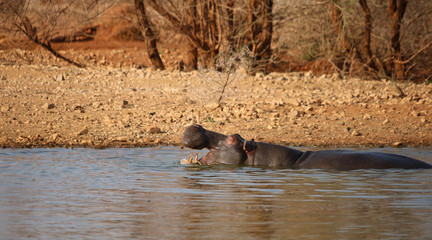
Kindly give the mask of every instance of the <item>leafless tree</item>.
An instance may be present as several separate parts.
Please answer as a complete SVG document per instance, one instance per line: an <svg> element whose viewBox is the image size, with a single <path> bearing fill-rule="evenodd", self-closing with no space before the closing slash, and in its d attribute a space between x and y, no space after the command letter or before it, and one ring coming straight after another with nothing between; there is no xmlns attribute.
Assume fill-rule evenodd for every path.
<svg viewBox="0 0 432 240"><path fill-rule="evenodd" d="M165 69L164 65L160 57L157 46L157 40L155 36L154 31L152 28L152 24L151 24L149 19L147 16L145 4L143 0L134 0L136 10L138 19L138 23L143 34L144 35L146 44L147 50L148 55L154 67L161 70Z"/></svg>
<svg viewBox="0 0 432 240"><path fill-rule="evenodd" d="M182 1L168 0L146 0L149 6L169 23L172 29L184 35L188 41L186 57L190 69L196 69L199 56L201 56L203 65L209 67L214 66L216 57L223 45L232 47L234 51L248 45L257 62L256 67L260 66L264 71L272 55L271 49L272 31L272 0L239 1L229 0L186 0Z"/></svg>
<svg viewBox="0 0 432 240"><path fill-rule="evenodd" d="M270 61L272 54L271 44L273 31L273 0L253 0L248 2L248 26L249 28L248 33L247 42L254 58L255 58L255 62L253 66L253 71L260 71L267 72L267 67Z"/></svg>
<svg viewBox="0 0 432 240"><path fill-rule="evenodd" d="M401 30L402 21L405 13L408 2L407 0L388 0L388 5L389 13L391 21L391 31L389 51L388 70L387 68L388 73L390 71L395 74L396 78L401 79L405 78L406 75L405 70L405 64L402 63L403 57L401 47L401 43L402 39Z"/></svg>
<svg viewBox="0 0 432 240"><path fill-rule="evenodd" d="M76 62L59 53L56 49L53 48L50 42L54 39L60 36L75 35L86 22L88 23L95 19L103 10L115 3L115 0L97 1L99 0L25 0L2 0L0 4L3 10L0 16L1 20L5 23L2 27L4 31L20 33L27 37L31 41L41 46L57 57L79 67L83 67L84 65Z"/></svg>

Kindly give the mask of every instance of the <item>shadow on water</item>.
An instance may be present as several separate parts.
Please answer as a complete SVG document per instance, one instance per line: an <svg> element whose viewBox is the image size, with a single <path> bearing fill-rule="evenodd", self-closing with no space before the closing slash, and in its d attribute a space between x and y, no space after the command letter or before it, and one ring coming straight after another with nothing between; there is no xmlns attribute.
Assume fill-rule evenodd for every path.
<svg viewBox="0 0 432 240"><path fill-rule="evenodd" d="M432 170L368 170L344 171L275 169L244 167L193 167L180 165L179 160L188 156L191 151L168 147L159 149L144 148L140 149L0 149L0 239L17 239L34 238L38 239L89 238L96 239L119 238L166 239L243 239L252 238L297 239L422 239L432 236ZM432 162L432 148L416 149L372 149L378 151L397 153Z"/></svg>

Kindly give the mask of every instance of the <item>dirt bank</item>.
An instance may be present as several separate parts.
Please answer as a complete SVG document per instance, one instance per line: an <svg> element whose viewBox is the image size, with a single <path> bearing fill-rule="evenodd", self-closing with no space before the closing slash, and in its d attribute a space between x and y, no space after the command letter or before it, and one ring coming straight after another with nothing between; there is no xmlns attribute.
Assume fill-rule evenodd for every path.
<svg viewBox="0 0 432 240"><path fill-rule="evenodd" d="M240 133L244 138L295 146L301 145L314 146L390 146L394 144L405 146L432 146L432 85L404 83L385 81L365 81L361 79L345 79L338 76L314 76L309 73L276 74L252 76L238 75L225 94L219 107L215 103L220 94L215 75L205 75L199 72L155 71L133 64L104 64L110 56L126 58L135 50L109 50L109 56L95 50L88 54L74 49L66 55L79 57L99 63L83 69L68 66L49 57L39 58L39 52L12 50L1 50L0 69L0 147L69 147L73 146L100 147L122 146L127 147L158 145L178 145L185 126L196 122L209 129L225 133Z"/></svg>

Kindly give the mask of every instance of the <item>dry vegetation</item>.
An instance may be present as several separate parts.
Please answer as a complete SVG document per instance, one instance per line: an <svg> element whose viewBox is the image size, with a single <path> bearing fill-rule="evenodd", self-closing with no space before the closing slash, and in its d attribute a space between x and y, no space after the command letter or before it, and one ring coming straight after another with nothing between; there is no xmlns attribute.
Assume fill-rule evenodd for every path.
<svg viewBox="0 0 432 240"><path fill-rule="evenodd" d="M238 132L249 138L266 141L298 145L432 145L431 119L432 71L432 2L428 0L411 2L401 0L317 1L293 1L171 0L98 0L48 0L26 1L1 0L0 65L1 128L0 146L142 146L157 144L177 144L184 126L193 122L204 124L208 128L227 133Z"/></svg>
<svg viewBox="0 0 432 240"><path fill-rule="evenodd" d="M383 78L426 82L431 80L432 32L430 25L432 21L432 2L426 0L411 2L404 0L373 0L343 1L337 0L315 1L281 1L257 0L253 1L213 0L202 1L196 0L137 0L133 1L115 0L94 1L60 0L21 1L1 0L2 9L3 31L20 33L16 37L23 36L51 51L55 55L62 57L49 43L98 39L108 41L114 38L125 40L143 40L153 67L157 69L174 66L187 70L197 69L199 65L206 67L214 67L214 61L221 48L229 46L235 51L247 46L255 60L251 67L250 72L257 72L313 70L327 73L331 71L350 76L366 76L377 79ZM159 55L169 50L172 59L180 57L181 61L173 62ZM171 49L181 49L181 51L171 51ZM85 61L77 65L87 65Z"/></svg>

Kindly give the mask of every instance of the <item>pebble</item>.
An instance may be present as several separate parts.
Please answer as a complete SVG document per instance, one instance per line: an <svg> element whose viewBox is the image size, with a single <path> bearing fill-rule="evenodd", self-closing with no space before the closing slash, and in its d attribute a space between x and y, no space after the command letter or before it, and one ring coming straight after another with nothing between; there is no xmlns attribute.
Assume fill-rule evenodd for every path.
<svg viewBox="0 0 432 240"><path fill-rule="evenodd" d="M306 109L304 110L309 112L314 110L314 108L310 106L309 106L305 108Z"/></svg>
<svg viewBox="0 0 432 240"><path fill-rule="evenodd" d="M295 119L299 117L300 116L300 112L296 110L291 110L293 111L290 111L287 115L288 118Z"/></svg>
<svg viewBox="0 0 432 240"><path fill-rule="evenodd" d="M256 81L235 82L227 88L226 97L221 105L204 105L216 96L207 96L208 89L215 86L210 82L196 80L198 72L176 73L179 79L158 81L159 76L175 77L168 71L137 70L134 63L134 68L128 69L131 64L124 62L122 70L111 67L74 70L70 66L63 67L39 65L27 73L25 65L14 66L17 70L7 76L6 83L1 90L7 100L29 95L33 99L26 104L22 104L11 101L0 104L0 116L6 121L0 130L1 134L16 138L14 134L18 135L33 136L34 129L38 128L45 139L58 138L57 142L88 139L94 136L103 140L111 136L130 136L128 132L132 132L141 142L148 143L157 136L164 140L174 132L174 136L181 135L183 125L200 122L209 129L230 133L244 129L255 129L247 134L260 134L268 128L275 129L282 127L284 132L292 131L294 136L316 124L323 124L319 131L310 130L314 140L308 144L319 144L320 140L330 136L341 137L337 144L345 141L344 137L361 134L351 127L360 126L362 134L372 138L363 138L367 143L379 139L374 132L374 124L383 124L376 129L379 134L390 135L382 142L391 146L406 129L399 130L401 124L405 124L410 137L414 131L426 135L425 142L430 140L430 107L416 104L432 104L432 92L431 87L389 82L365 81L358 79L342 79L335 75L315 77L310 73L271 74L271 79L259 73ZM349 131L331 132L336 123L344 127L351 126ZM91 131L75 138L83 126L89 126ZM29 126L27 130L16 127L20 121ZM204 122L208 114L216 122ZM137 109L116 111L133 105ZM161 132L160 128L171 134L150 135ZM159 130L147 130L146 126L156 126ZM206 112L203 106L215 111L210 114ZM84 112L84 106L89 114L79 114L72 111ZM150 72L152 79L136 79L149 76ZM349 118L341 112L346 108ZM227 126L218 126L219 122L224 122ZM399 114L403 119L392 119ZM45 74L38 74L31 72L37 70ZM290 141L283 133L283 140ZM353 137L347 141L358 141ZM250 75L248 80L255 80ZM136 129L143 131L137 134ZM399 134L388 134L395 131ZM39 88L35 91L33 85ZM402 90L395 85L401 85ZM383 94L389 98L383 99ZM109 104L108 98L113 99ZM363 121L371 119L376 121ZM298 142L304 140L294 139Z"/></svg>
<svg viewBox="0 0 432 240"><path fill-rule="evenodd" d="M117 137L113 139L112 140L112 141L121 142L129 142L129 137L125 136L119 136L121 137Z"/></svg>
<svg viewBox="0 0 432 240"><path fill-rule="evenodd" d="M0 145L3 145L8 143L9 142L9 138L6 136L1 136L0 139Z"/></svg>
<svg viewBox="0 0 432 240"><path fill-rule="evenodd" d="M73 109L75 112L84 113L85 113L85 111L83 107L79 105L75 105L74 107L73 105Z"/></svg>
<svg viewBox="0 0 432 240"><path fill-rule="evenodd" d="M59 75L54 76L54 80L58 81L62 81L66 79L65 78L63 74L59 74Z"/></svg>
<svg viewBox="0 0 432 240"><path fill-rule="evenodd" d="M214 103L209 103L204 106L204 108L208 111L213 111L219 107L220 105L219 103L213 102Z"/></svg>
<svg viewBox="0 0 432 240"><path fill-rule="evenodd" d="M0 111L3 113L5 113L9 111L10 110L10 106L6 105L7 106L1 106Z"/></svg>
<svg viewBox="0 0 432 240"><path fill-rule="evenodd" d="M80 139L80 144L85 145L91 145L89 146L94 145L94 142L90 139L82 139L81 141Z"/></svg>
<svg viewBox="0 0 432 240"><path fill-rule="evenodd" d="M361 136L361 132L360 134L359 132L355 130L353 131L352 131L350 135L353 136Z"/></svg>
<svg viewBox="0 0 432 240"><path fill-rule="evenodd" d="M150 134L154 134L161 133L161 129L159 127L155 126L152 126L147 128L147 132Z"/></svg>
<svg viewBox="0 0 432 240"><path fill-rule="evenodd" d="M385 92L386 90L390 96L397 97L401 97L405 96L405 95L401 88L395 85L389 85L389 86L385 88Z"/></svg>
<svg viewBox="0 0 432 240"><path fill-rule="evenodd" d="M129 108L133 106L128 102L130 101L125 100L121 100L118 104L119 107L123 109L124 108Z"/></svg>
<svg viewBox="0 0 432 240"><path fill-rule="evenodd" d="M255 79L259 80L260 79L264 78L264 73L262 72L257 72L255 75Z"/></svg>
<svg viewBox="0 0 432 240"><path fill-rule="evenodd" d="M89 129L86 127L85 127L79 131L76 135L78 136L85 135L89 132Z"/></svg>
<svg viewBox="0 0 432 240"><path fill-rule="evenodd" d="M414 111L413 111L412 110L411 115L416 117L421 115L419 114L421 113Z"/></svg>
<svg viewBox="0 0 432 240"><path fill-rule="evenodd" d="M363 120L368 120L372 119L372 116L370 114L366 114L363 116Z"/></svg>
<svg viewBox="0 0 432 240"><path fill-rule="evenodd" d="M294 98L289 98L285 100L286 103L292 106L300 106L300 104L298 100Z"/></svg>
<svg viewBox="0 0 432 240"><path fill-rule="evenodd" d="M41 107L46 110L47 110L55 108L55 104L53 103L46 103Z"/></svg>
<svg viewBox="0 0 432 240"><path fill-rule="evenodd" d="M51 139L55 141L56 140L60 137L60 134L56 133L54 135L53 133L50 137Z"/></svg>
<svg viewBox="0 0 432 240"><path fill-rule="evenodd" d="M97 108L103 105L102 102L93 102L92 105L94 108Z"/></svg>

